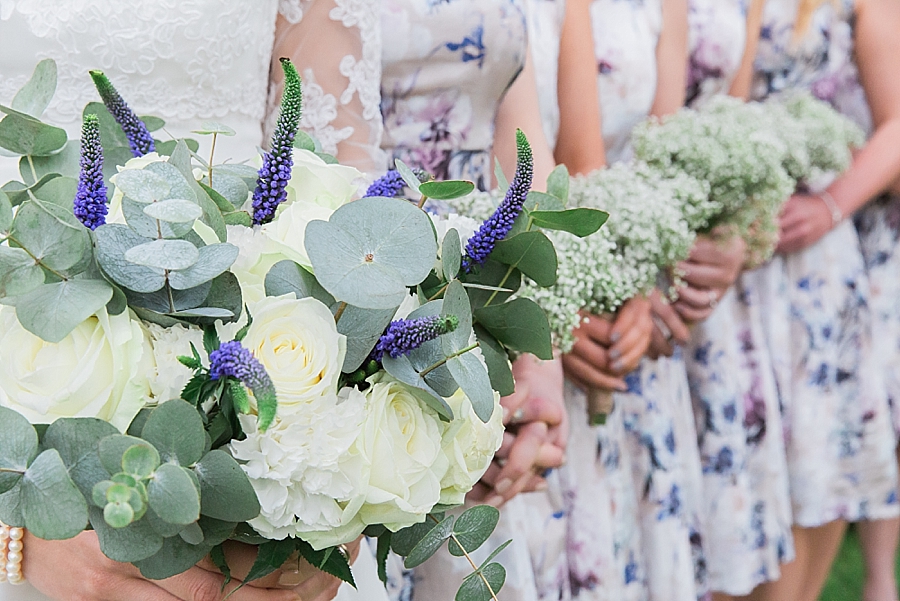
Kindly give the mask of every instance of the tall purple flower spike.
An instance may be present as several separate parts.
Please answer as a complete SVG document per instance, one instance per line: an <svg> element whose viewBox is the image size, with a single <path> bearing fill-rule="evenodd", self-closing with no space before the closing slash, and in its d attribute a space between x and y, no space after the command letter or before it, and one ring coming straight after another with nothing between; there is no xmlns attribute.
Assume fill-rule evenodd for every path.
<svg viewBox="0 0 900 601"><path fill-rule="evenodd" d="M403 355L407 355L427 342L455 330L459 324L457 316L429 316L409 320L403 319L391 322L385 332L380 338L372 353L372 357L379 362L385 354L393 358L397 358Z"/></svg>
<svg viewBox="0 0 900 601"><path fill-rule="evenodd" d="M81 141L80 171L76 196L74 200L74 214L82 224L92 230L105 224L105 219L108 212L107 201L107 189L103 177L103 155L99 127L99 120L96 115L91 114L84 116Z"/></svg>
<svg viewBox="0 0 900 601"><path fill-rule="evenodd" d="M127 137L133 156L140 157L155 150L155 143L148 129L124 100L110 81L101 70L91 70L90 74L104 104L120 126Z"/></svg>
<svg viewBox="0 0 900 601"><path fill-rule="evenodd" d="M517 165L514 177L503 200L492 215L480 227L467 243L462 263L464 271L468 273L476 266L485 263L498 242L506 237L523 208L532 184L534 168L532 150L522 130L516 130L517 146Z"/></svg>
<svg viewBox="0 0 900 601"><path fill-rule="evenodd" d="M234 340L220 345L218 349L210 353L210 378L214 380L230 377L236 378L252 391L257 402L258 410L259 430L263 432L268 429L274 419L277 408L277 404L275 387L265 368L240 341Z"/></svg>
<svg viewBox="0 0 900 601"><path fill-rule="evenodd" d="M276 209L287 198L286 187L291 177L293 162L292 156L294 139L298 130L301 114L302 100L301 81L296 69L288 58L280 58L285 77L285 83L281 106L281 110L271 142L271 150L263 155L263 165L258 173L257 185L253 194L254 224L263 224L271 221L274 217Z"/></svg>

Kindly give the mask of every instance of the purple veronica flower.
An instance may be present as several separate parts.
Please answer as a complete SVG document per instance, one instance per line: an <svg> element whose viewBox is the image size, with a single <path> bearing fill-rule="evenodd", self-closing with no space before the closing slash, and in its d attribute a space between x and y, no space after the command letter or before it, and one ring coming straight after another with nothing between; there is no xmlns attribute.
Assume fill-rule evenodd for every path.
<svg viewBox="0 0 900 601"><path fill-rule="evenodd" d="M402 191L405 186L405 182L400 174L397 170L388 170L386 174L374 181L367 190L364 197L383 197L394 198Z"/></svg>
<svg viewBox="0 0 900 601"><path fill-rule="evenodd" d="M481 265L486 261L497 243L505 238L511 229L516 219L521 212L532 184L533 174L533 158L531 148L522 130L517 130L517 167L514 177L504 198L491 217L486 220L467 243L462 263L464 271L469 273L475 265Z"/></svg>
<svg viewBox="0 0 900 601"><path fill-rule="evenodd" d="M275 416L277 405L275 387L265 368L240 341L235 340L220 344L219 348L209 354L210 364L210 379L217 380L223 378L232 377L240 381L253 392L257 402L259 417L259 431L265 431L271 423Z"/></svg>
<svg viewBox="0 0 900 601"><path fill-rule="evenodd" d="M447 333L455 331L459 324L457 316L449 316L431 316L407 320L403 319L391 322L386 330L377 343L372 353L372 357L379 362L385 354L395 358L406 355L427 342Z"/></svg>
<svg viewBox="0 0 900 601"><path fill-rule="evenodd" d="M77 191L74 201L74 214L82 224L92 230L104 224L108 210L107 203L107 189L103 177L103 154L100 140L99 121L97 115L89 114L84 117L81 142L80 172Z"/></svg>
<svg viewBox="0 0 900 601"><path fill-rule="evenodd" d="M103 72L98 70L91 70L90 74L100 95L103 102L116 121L121 127L127 138L134 157L140 157L155 150L155 143L150 133L145 125L126 103Z"/></svg>
<svg viewBox="0 0 900 601"><path fill-rule="evenodd" d="M273 219L277 206L286 200L286 187L291 177L293 144L300 122L302 99L301 83L298 73L288 58L280 58L285 77L285 83L281 106L281 110L271 142L271 150L263 155L263 165L259 171L257 183L253 196L253 220L256 225L269 222Z"/></svg>

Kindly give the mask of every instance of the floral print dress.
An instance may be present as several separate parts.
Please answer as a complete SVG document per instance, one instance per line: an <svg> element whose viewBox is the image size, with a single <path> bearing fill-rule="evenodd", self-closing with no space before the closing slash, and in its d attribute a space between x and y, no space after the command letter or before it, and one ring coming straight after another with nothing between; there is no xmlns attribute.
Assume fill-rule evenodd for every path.
<svg viewBox="0 0 900 601"><path fill-rule="evenodd" d="M764 336L762 303L755 272L744 274L722 299L710 318L696 325L685 353L692 396L697 419L698 437L703 474L702 520L710 589L733 595L748 595L758 584L779 578L779 564L792 558L791 517L787 470L773 361ZM690 55L687 99L690 106L697 106L716 94L727 94L742 61L746 40L746 5L740 0L693 0L689 3Z"/></svg>
<svg viewBox="0 0 900 601"><path fill-rule="evenodd" d="M766 336L776 364L776 376L781 398L794 523L810 528L835 520L887 519L898 515L897 476L893 434L883 375L873 342L873 315L869 282L857 234L851 222L846 221L809 248L772 262L765 270L766 291L761 298L768 311L775 312L781 304L774 296L780 287L787 291L786 316L772 320ZM827 2L817 9L807 30L796 40L794 23L799 0L768 0L766 7L759 50L756 60L752 96L757 100L789 89L808 89L863 125L865 112L858 85L858 77L853 61L853 0L844 0L837 6ZM789 330L780 332L777 323L789 319Z"/></svg>
<svg viewBox="0 0 900 601"><path fill-rule="evenodd" d="M645 362L627 378L629 392L615 395L616 405L604 426L588 427L585 394L572 387L566 390L572 431L568 453L569 464L563 471L569 511L568 558L573 599L586 600L691 600L705 593L705 569L699 529L700 471L693 418L684 363L681 356ZM610 163L629 157L631 129L649 115L656 91L656 47L663 23L660 0L595 0L591 6L604 139Z"/></svg>
<svg viewBox="0 0 900 601"><path fill-rule="evenodd" d="M482 189L489 189L493 170L491 154L495 117L500 101L524 65L527 48L527 27L524 0L382 0L382 52L381 111L385 128L381 145L393 159L399 158L412 167L423 169L439 179L471 179Z"/></svg>

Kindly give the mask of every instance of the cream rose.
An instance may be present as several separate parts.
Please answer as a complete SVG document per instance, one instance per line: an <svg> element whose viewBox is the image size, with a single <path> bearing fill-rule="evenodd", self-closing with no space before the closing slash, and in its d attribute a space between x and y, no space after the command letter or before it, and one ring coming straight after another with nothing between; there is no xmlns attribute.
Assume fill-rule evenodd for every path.
<svg viewBox="0 0 900 601"><path fill-rule="evenodd" d="M362 173L354 168L337 164L329 164L312 152L295 148L293 155L293 164L291 178L287 187L288 203L303 202L334 210L351 201L357 194L364 177Z"/></svg>
<svg viewBox="0 0 900 601"><path fill-rule="evenodd" d="M308 410L308 405L320 397L334 398L338 390L338 381L346 352L346 337L338 333L333 315L326 305L312 298L297 299L291 294L278 297L268 297L247 306L253 321L242 343L265 367L274 384L278 399L278 416L282 417ZM221 335L221 340L232 340L233 333ZM222 329L226 331L233 329L232 325Z"/></svg>
<svg viewBox="0 0 900 601"><path fill-rule="evenodd" d="M178 360L178 356L192 356L191 343L196 348L204 363L208 366L208 359L204 350L202 329L195 327L187 327L181 324L166 328L155 324L149 323L145 325L152 349L155 365L151 373L149 382L152 396L158 402L179 398L184 387L194 373Z"/></svg>
<svg viewBox="0 0 900 601"><path fill-rule="evenodd" d="M383 524L393 531L421 522L440 500L441 484L450 463L441 448L442 423L436 412L424 405L408 387L381 374L372 379L373 384L365 393L367 400L367 416L360 435L346 460L360 460L369 469L365 503L360 507L358 516L363 524Z"/></svg>
<svg viewBox="0 0 900 601"><path fill-rule="evenodd" d="M444 427L442 449L449 461L450 467L442 480L441 503L451 505L463 504L465 496L480 479L488 468L496 452L501 446L503 435L502 411L499 393L494 392L494 409L491 417L487 423L482 422L475 413L470 400L461 390L446 400L454 414L454 420Z"/></svg>
<svg viewBox="0 0 900 601"><path fill-rule="evenodd" d="M116 316L109 316L104 309L83 322L59 343L47 343L21 326L12 307L2 306L0 310L0 404L22 414L33 423L50 423L62 417L95 417L109 422L123 432L148 400L150 393L148 378L154 367L151 348L141 324L128 311Z"/></svg>

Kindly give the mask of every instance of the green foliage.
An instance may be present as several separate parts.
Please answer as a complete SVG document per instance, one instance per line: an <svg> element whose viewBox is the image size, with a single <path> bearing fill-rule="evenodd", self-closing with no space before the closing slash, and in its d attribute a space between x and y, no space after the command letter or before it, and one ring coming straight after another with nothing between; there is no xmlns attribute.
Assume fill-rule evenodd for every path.
<svg viewBox="0 0 900 601"><path fill-rule="evenodd" d="M252 520L259 515L260 507L255 493L249 481L235 460L226 452L219 450L212 450L192 468L199 479L201 490L201 510L203 514L213 518L231 522L242 522Z"/></svg>
<svg viewBox="0 0 900 601"><path fill-rule="evenodd" d="M481 308L475 311L475 318L485 329L499 341L511 349L523 352L529 352L542 359L548 360L552 359L552 351L549 326L546 315L538 305L529 299L518 298L501 305L494 305Z"/></svg>
<svg viewBox="0 0 900 601"><path fill-rule="evenodd" d="M26 83L16 94L11 103L12 108L39 119L51 101L57 86L57 64L51 59L44 59L37 64L30 78Z"/></svg>
<svg viewBox="0 0 900 601"><path fill-rule="evenodd" d="M49 156L61 150L67 141L67 134L63 129L49 125L27 114L6 106L0 105L0 110L7 115L0 121L0 147L19 155L36 156Z"/></svg>
<svg viewBox="0 0 900 601"><path fill-rule="evenodd" d="M437 200L450 200L466 196L475 190L475 184L469 181L432 181L423 183L419 187L419 192L425 197Z"/></svg>
<svg viewBox="0 0 900 601"><path fill-rule="evenodd" d="M499 522L500 512L496 508L486 505L480 505L471 508L459 516L454 525L453 532L455 539L449 542L449 550L452 555L459 557L464 555L464 550L467 554L473 552L484 544L493 532Z"/></svg>
<svg viewBox="0 0 900 601"><path fill-rule="evenodd" d="M541 231L527 231L499 242L491 255L493 259L517 269L541 286L551 286L556 282L557 268L557 259L553 244Z"/></svg>
<svg viewBox="0 0 900 601"><path fill-rule="evenodd" d="M458 276L461 267L462 251L460 238L457 231L451 228L446 234L442 243L441 257L443 277L448 281L452 280Z"/></svg>
<svg viewBox="0 0 900 601"><path fill-rule="evenodd" d="M568 199L569 193L569 189L570 175L565 165L558 165L552 171L547 180L547 193L557 198L565 205Z"/></svg>
<svg viewBox="0 0 900 601"><path fill-rule="evenodd" d="M414 194L420 194L420 190L421 182L414 172L404 163L400 159L395 159L395 167L408 187L412 190Z"/></svg>
<svg viewBox="0 0 900 601"><path fill-rule="evenodd" d="M598 231L608 219L609 214L600 210L588 208L575 208L561 211L532 211L528 214L534 225L542 228L565 231L580 237L586 237Z"/></svg>

